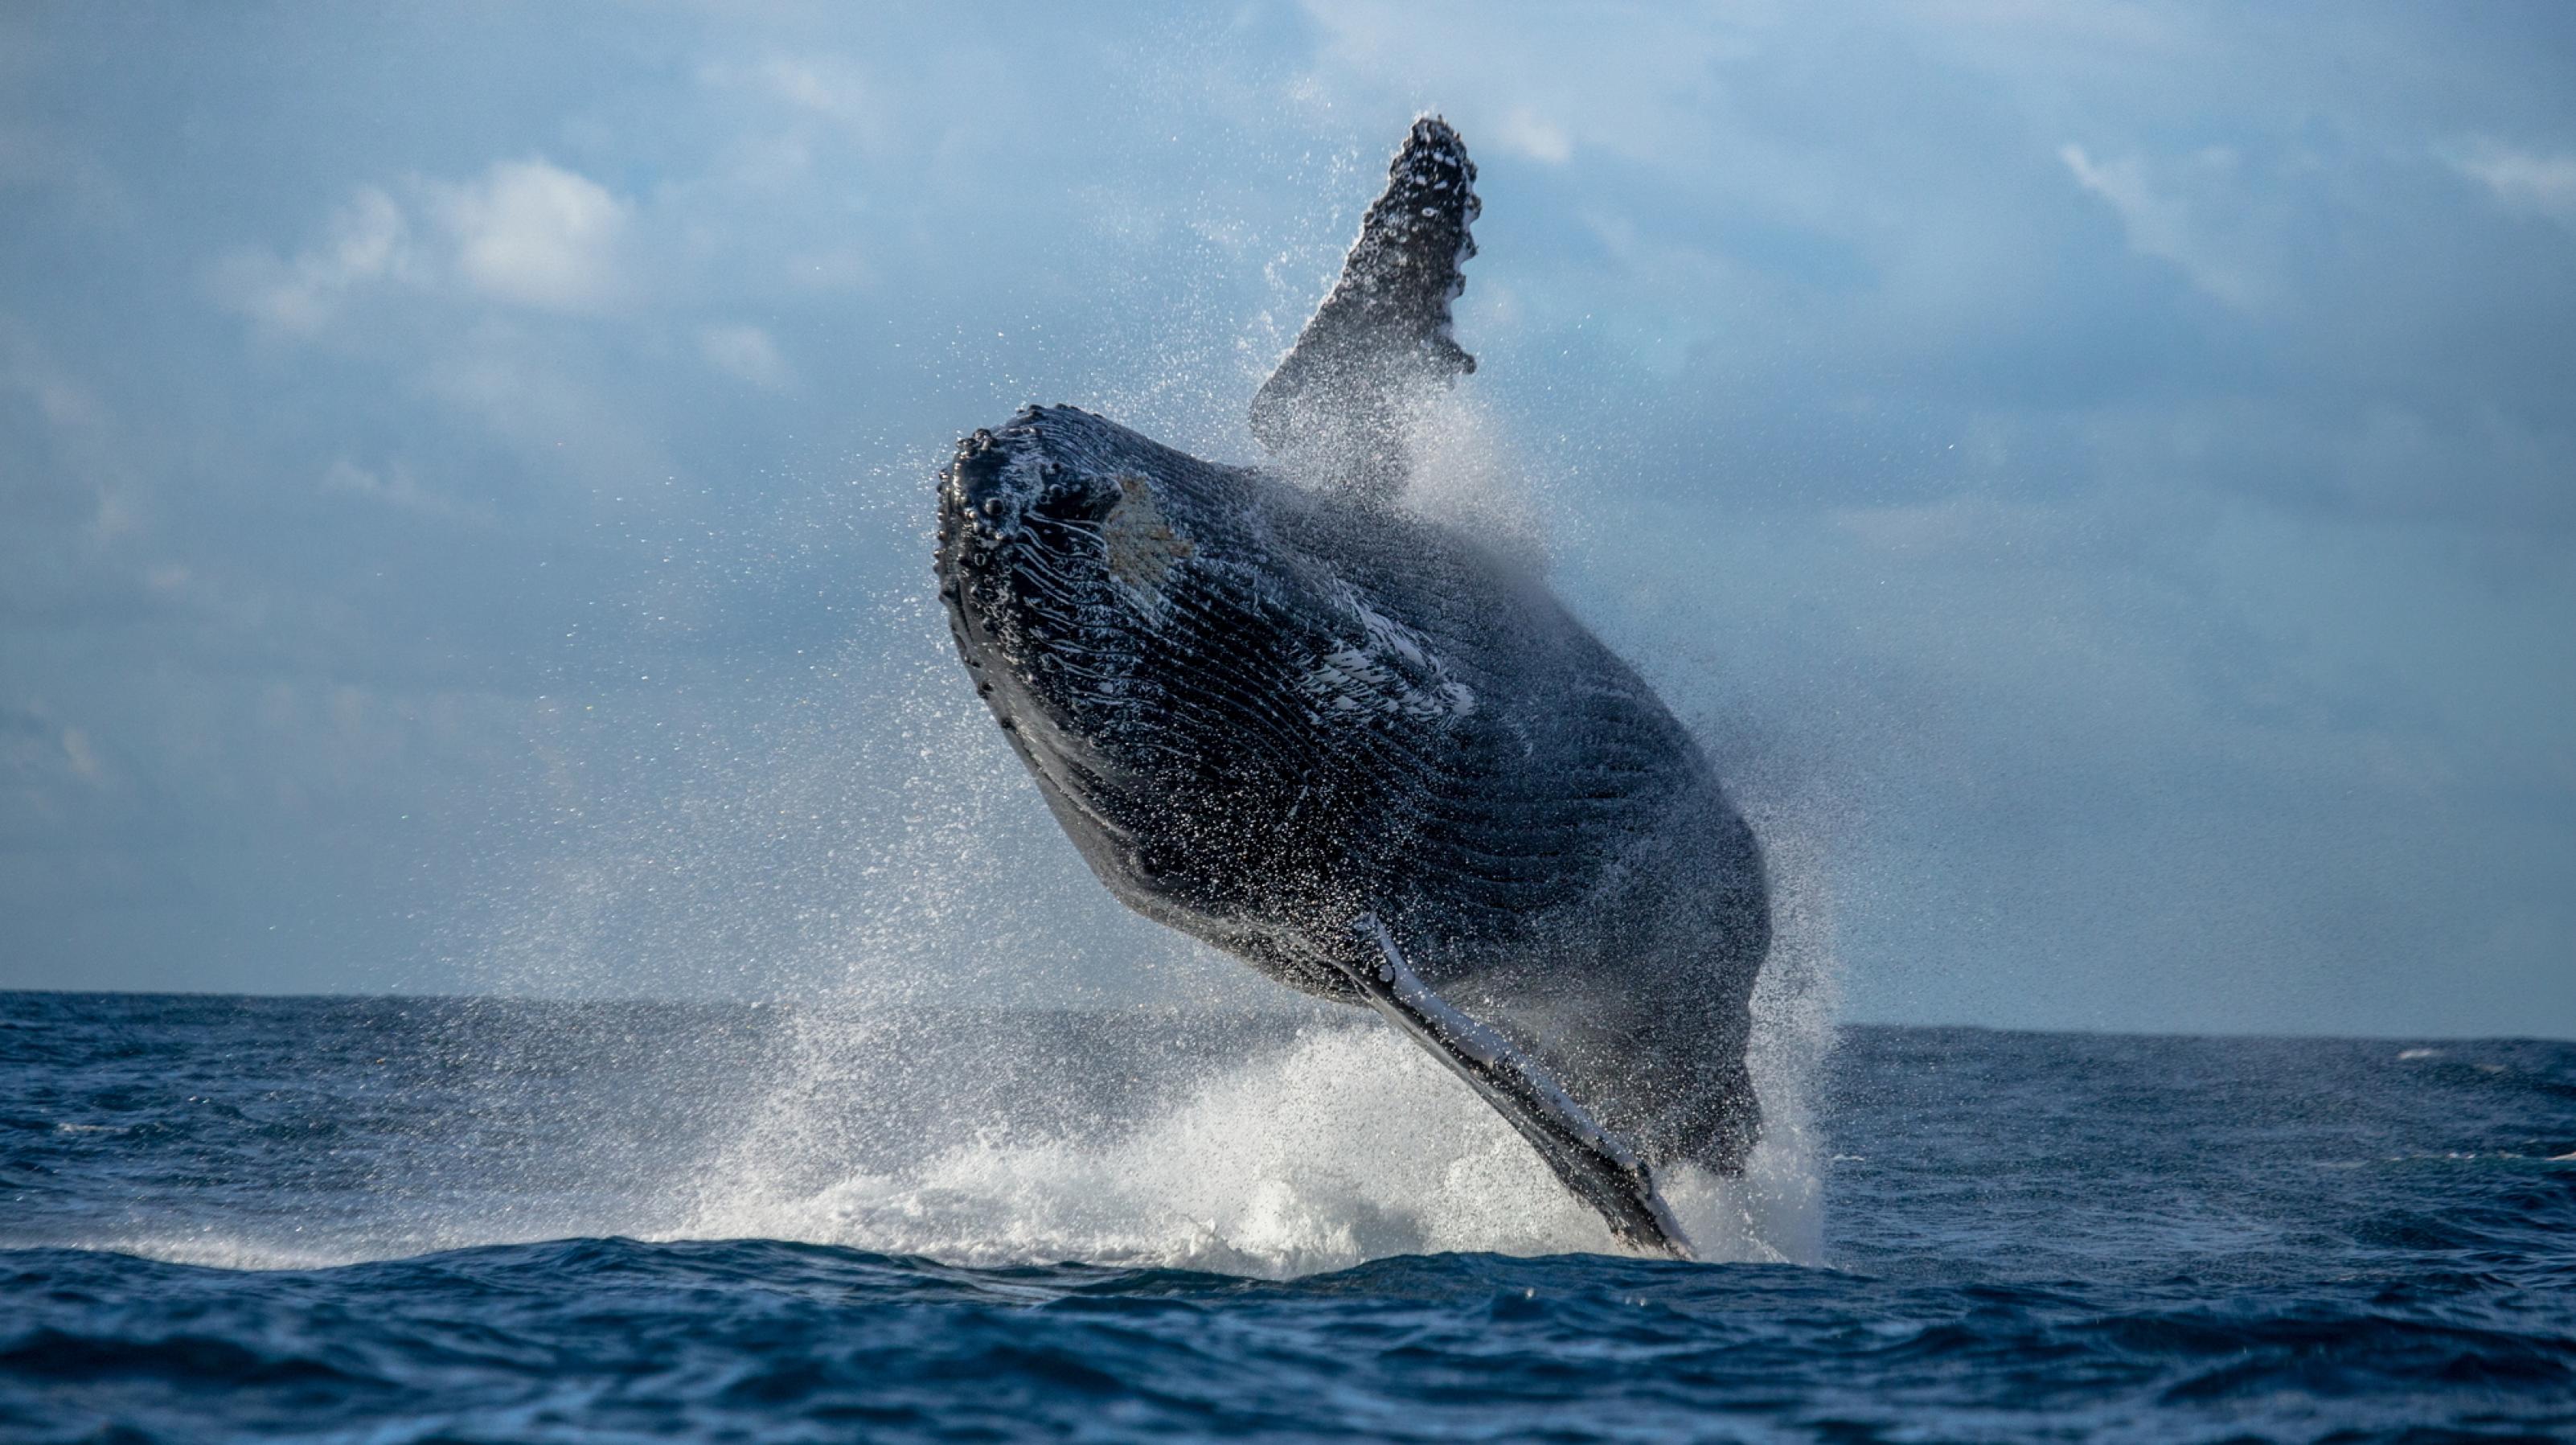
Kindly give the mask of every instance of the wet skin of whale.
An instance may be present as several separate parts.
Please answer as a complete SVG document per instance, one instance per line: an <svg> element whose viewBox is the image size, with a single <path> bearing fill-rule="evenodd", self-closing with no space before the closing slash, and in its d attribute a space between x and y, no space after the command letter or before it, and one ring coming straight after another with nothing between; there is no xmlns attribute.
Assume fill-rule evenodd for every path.
<svg viewBox="0 0 2576 1445"><path fill-rule="evenodd" d="M939 486L938 576L958 648L975 685L1083 858L1121 901L1306 992L1375 1008L1491 1101L1626 1244L1682 1255L1688 1247L1654 1186L1653 1169L1680 1159L1736 1173L1760 1128L1745 1061L1751 991L1770 938L1762 854L1697 744L1635 672L1584 629L1526 564L1403 504L1409 412L1473 363L1448 334L1477 204L1464 148L1446 125L1426 118L1410 134L1336 286L1254 403L1253 428L1276 464L1257 468L1206 463L1075 407L1033 407L964 441Z"/></svg>

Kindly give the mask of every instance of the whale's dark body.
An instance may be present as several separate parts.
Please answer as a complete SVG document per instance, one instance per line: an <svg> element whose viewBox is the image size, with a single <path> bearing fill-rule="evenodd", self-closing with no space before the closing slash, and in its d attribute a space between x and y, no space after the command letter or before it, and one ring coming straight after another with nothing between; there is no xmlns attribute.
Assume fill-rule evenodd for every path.
<svg viewBox="0 0 2576 1445"><path fill-rule="evenodd" d="M1278 471L1205 463L1074 407L1032 408L963 442L940 487L939 575L961 657L1056 816L1096 873L1122 901L1309 993L1377 1007L1489 1097L1625 1239L1679 1248L1647 1168L1682 1158L1733 1173L1759 1128L1745 1061L1750 993L1769 940L1760 850L1696 743L1640 678L1571 616L1526 566L1441 520L1402 509L1405 406L1472 363L1447 335L1475 204L1463 150L1443 124L1417 123L1338 286L1255 404L1255 431L1284 463Z"/></svg>

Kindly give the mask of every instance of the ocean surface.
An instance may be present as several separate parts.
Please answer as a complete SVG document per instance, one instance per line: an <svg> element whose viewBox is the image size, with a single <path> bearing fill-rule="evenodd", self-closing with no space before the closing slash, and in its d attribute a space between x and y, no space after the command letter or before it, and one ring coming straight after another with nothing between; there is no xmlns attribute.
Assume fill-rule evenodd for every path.
<svg viewBox="0 0 2576 1445"><path fill-rule="evenodd" d="M1855 1027L1764 1079L1774 1131L1745 1181L1685 1181L1676 1199L1711 1264L1619 1259L1512 1136L1410 1048L1356 1017L0 994L0 1441L1124 1440L1157 1436L1425 1440L2491 1440L2576 1438L2576 1044L2167 1038Z"/></svg>

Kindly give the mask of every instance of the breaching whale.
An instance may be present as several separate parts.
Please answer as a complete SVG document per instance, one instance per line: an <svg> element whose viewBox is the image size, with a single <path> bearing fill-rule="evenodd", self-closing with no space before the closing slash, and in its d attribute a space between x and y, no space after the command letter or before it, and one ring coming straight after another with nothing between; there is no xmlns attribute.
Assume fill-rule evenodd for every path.
<svg viewBox="0 0 2576 1445"><path fill-rule="evenodd" d="M1479 206L1464 145L1445 122L1415 123L1333 287L1252 404L1252 431L1272 461L1251 467L1204 462L1074 406L1033 407L964 439L938 484L939 587L965 667L1065 832L1118 899L1307 993L1372 1008L1447 1064L1504 1115L1625 1245L1686 1257L1688 1244L1657 1189L1654 1170L1681 1160L1739 1173L1761 1117L1745 1065L1750 997L1770 936L1762 852L1697 743L1637 674L1571 615L1527 562L1404 500L1413 417L1426 397L1475 365L1450 332Z"/></svg>

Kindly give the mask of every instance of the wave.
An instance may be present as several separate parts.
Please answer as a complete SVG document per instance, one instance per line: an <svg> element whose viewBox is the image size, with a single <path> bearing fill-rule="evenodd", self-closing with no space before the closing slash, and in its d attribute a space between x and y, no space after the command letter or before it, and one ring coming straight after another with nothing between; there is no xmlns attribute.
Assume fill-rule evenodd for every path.
<svg viewBox="0 0 2576 1445"><path fill-rule="evenodd" d="M0 1434L33 1440L692 1438L1057 1438L1067 1434L1248 1435L1624 1440L1697 1436L1717 1417L1764 1437L1861 1439L2564 1438L2576 1374L2565 1305L2500 1316L2491 1297L2389 1302L2371 1279L2320 1279L2213 1301L2202 1286L1914 1284L1836 1272L1577 1257L1526 1261L1476 1254L1388 1260L1280 1284L1191 1271L1063 1266L981 1270L835 1248L772 1243L579 1240L472 1250L288 1276L197 1270L69 1251L0 1255Z"/></svg>

